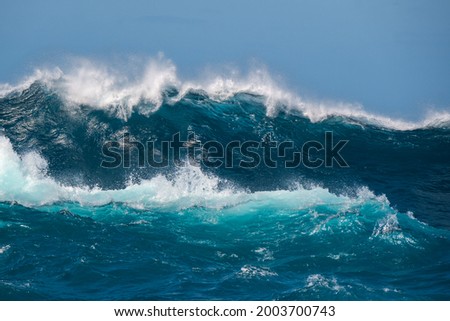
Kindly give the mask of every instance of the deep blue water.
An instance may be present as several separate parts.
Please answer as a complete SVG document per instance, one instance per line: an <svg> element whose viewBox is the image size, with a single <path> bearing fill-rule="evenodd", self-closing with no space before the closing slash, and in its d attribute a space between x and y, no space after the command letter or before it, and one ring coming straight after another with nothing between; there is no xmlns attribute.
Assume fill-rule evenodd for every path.
<svg viewBox="0 0 450 321"><path fill-rule="evenodd" d="M5 300L311 300L450 300L450 124L443 122L412 129L393 128L367 119L336 114L313 122L302 113L280 108L276 113L268 115L263 96L239 92L222 99L214 99L203 91L189 91L181 96L176 88L165 89L159 109L142 99L128 117L118 117L118 106L101 109L85 104L74 104L45 84L37 82L23 89L13 91L0 98L0 124L3 130L0 142L0 299ZM269 168L262 163L255 168L224 167L212 168L202 165L139 168L135 157L128 168L101 168L102 146L108 140L121 141L126 132L134 141L168 140L178 131L183 139L193 132L202 143L213 139L226 145L230 141L260 141L269 134L278 141L292 141L296 147L312 140L323 142L326 131L332 131L335 140L349 140L341 152L349 167L325 167Z"/></svg>

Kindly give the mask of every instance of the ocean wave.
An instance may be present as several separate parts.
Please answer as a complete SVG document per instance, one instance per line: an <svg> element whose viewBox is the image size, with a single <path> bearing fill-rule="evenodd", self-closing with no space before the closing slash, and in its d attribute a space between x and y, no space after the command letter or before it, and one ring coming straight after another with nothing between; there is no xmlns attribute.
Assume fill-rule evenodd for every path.
<svg viewBox="0 0 450 321"><path fill-rule="evenodd" d="M57 67L36 69L34 73L16 85L0 84L0 98L26 90L33 84L38 83L53 91L57 92L64 101L68 108L76 108L81 105L106 111L118 118L126 120L134 113L149 114L159 109L163 103L173 104L194 93L202 93L209 100L219 102L228 100L240 94L258 95L265 106L267 116L274 117L280 112L301 114L313 122L318 122L334 117L344 117L349 121L356 120L363 123L383 128L398 130L410 130L433 127L448 127L450 123L450 113L446 111L429 111L425 118L416 122L392 118L367 112L360 104L343 102L319 101L304 98L280 85L264 67L255 68L245 75L235 70L225 73L210 73L199 80L183 80L178 76L175 64L161 54L157 57L143 62L127 62L124 68L115 68L104 63L82 58L74 60L71 67L63 68Z"/></svg>
<svg viewBox="0 0 450 321"><path fill-rule="evenodd" d="M356 197L333 194L328 189L316 186L305 188L298 184L291 190L282 190L251 192L240 188L213 175L204 173L200 167L188 165L177 169L172 179L162 175L158 175L151 179L129 184L124 189L106 190L97 187L77 186L65 185L57 181L47 174L47 163L38 153L34 152L27 153L21 156L15 152L8 138L0 135L0 201L20 204L29 207L37 207L65 202L73 202L85 206L101 206L113 203L122 203L137 209L164 209L173 210L200 207L219 210L231 207L247 210L267 209L278 207L295 210L309 209L322 204L344 211L353 207L374 202L383 207L389 207L389 202L385 196L377 196L365 187L358 189Z"/></svg>
<svg viewBox="0 0 450 321"><path fill-rule="evenodd" d="M448 299L449 239L448 207L450 191L450 136L447 113L435 114L420 122L405 122L367 113L361 106L309 101L285 89L261 67L243 76L233 72L227 75L212 74L197 81L181 80L172 62L161 56L144 64L116 68L80 58L71 68L41 69L17 85L4 84L0 88L0 168L0 259L4 266L0 289L0 299L185 299L281 299L288 300L333 299ZM212 167L204 163L204 144L200 154L180 156L180 162L165 154L162 142L172 142L175 134L188 146L214 141L226 147L231 142L272 143L274 167L268 161L266 151L261 150L259 166L251 168L238 167L239 155L227 166ZM334 163L316 168L283 166L294 151L303 151L306 142L324 143L325 152L341 141L347 142L341 154L349 166ZM111 168L102 167L103 148L108 141L132 148L129 164ZM151 166L149 149L158 157L164 155L169 162L163 168ZM292 142L291 154L279 152L282 142ZM139 141L147 147L143 166ZM323 157L319 150L310 156Z"/></svg>
<svg viewBox="0 0 450 321"><path fill-rule="evenodd" d="M37 152L30 152L20 157L14 150L9 140L5 136L0 136L0 201L17 203L30 207L47 205L62 202L74 202L88 206L100 206L114 202L125 203L136 208L153 207L171 207L177 204L182 207L201 206L227 206L231 195L235 196L233 201L237 202L240 194L228 189L218 190L219 178L204 175L199 168L191 167L187 170L181 170L175 181L171 182L166 177L159 175L149 180L144 180L137 184L131 184L121 190L105 190L95 187L63 185L47 175L47 163Z"/></svg>
<svg viewBox="0 0 450 321"><path fill-rule="evenodd" d="M303 230L298 233L314 236L333 233L367 234L368 239L384 241L400 246L417 246L416 241L410 233L402 230L398 215L411 224L416 225L416 220L412 213L400 213L392 207L385 195L376 195L366 187L359 188L350 195L333 193L325 188L317 186L303 187L298 184L289 190L278 190L251 192L240 188L213 175L204 173L199 167L189 166L178 168L171 177L157 175L151 179L129 184L125 188L108 190L77 185L73 186L62 184L47 174L47 163L38 153L33 152L20 156L14 151L7 137L0 136L0 202L20 205L50 212L61 211L84 215L96 215L97 209L107 206L122 206L139 211L155 211L169 213L205 209L206 222L217 222L217 215L248 215L266 213L268 219L271 215L291 217L299 221ZM260 262L273 261L273 252L265 247L258 247L254 252ZM257 270L250 269L240 273L258 274ZM145 222L145 216L137 222Z"/></svg>

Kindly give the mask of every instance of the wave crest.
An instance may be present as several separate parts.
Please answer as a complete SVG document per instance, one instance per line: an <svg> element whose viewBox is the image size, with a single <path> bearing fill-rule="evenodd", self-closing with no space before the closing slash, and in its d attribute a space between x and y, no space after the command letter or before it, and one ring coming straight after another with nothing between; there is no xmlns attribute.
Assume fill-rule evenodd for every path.
<svg viewBox="0 0 450 321"><path fill-rule="evenodd" d="M64 70L58 67L46 69L38 69L30 76L17 85L0 84L0 97L4 97L14 92L20 92L30 87L33 83L38 82L57 92L69 106L85 105L95 109L107 110L117 117L126 120L135 112L146 114L156 111L164 102L173 103L181 100L192 92L202 92L212 101L225 101L241 93L260 96L263 100L267 115L274 117L279 111L299 113L313 122L318 122L335 116L348 118L379 127L398 130L411 130L427 127L444 127L450 125L450 113L444 111L438 112L430 112L423 120L415 122L392 118L367 112L360 104L343 102L315 101L304 98L281 86L264 67L252 69L246 76L234 70L226 74L212 74L200 80L181 80L177 74L177 68L172 61L160 54L156 57L145 62L130 61L121 68L115 68L106 64L82 58L74 60L72 66ZM167 98L167 92L170 88L176 93Z"/></svg>

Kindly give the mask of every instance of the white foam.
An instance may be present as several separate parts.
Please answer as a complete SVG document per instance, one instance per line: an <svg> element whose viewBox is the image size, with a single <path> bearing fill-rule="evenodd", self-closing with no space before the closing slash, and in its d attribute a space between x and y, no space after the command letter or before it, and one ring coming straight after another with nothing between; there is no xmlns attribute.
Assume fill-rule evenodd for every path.
<svg viewBox="0 0 450 321"><path fill-rule="evenodd" d="M246 265L242 267L241 267L240 271L237 274L238 277L243 278L249 279L254 278L258 278L273 277L278 276L278 274L267 267L258 267L250 265Z"/></svg>
<svg viewBox="0 0 450 321"><path fill-rule="evenodd" d="M274 260L273 252L270 250L264 247L261 247L253 251L258 255L258 261L269 261Z"/></svg>
<svg viewBox="0 0 450 321"><path fill-rule="evenodd" d="M137 65L131 61L126 63L127 68L115 68L104 63L81 58L74 60L72 66L63 70L57 67L50 69L38 69L30 76L17 85L5 84L0 84L0 97L4 96L13 91L20 91L29 87L33 82L38 81L53 89L57 90L66 101L69 106L87 105L93 108L104 109L125 120L129 118L132 112L151 113L159 108L163 100L163 90L168 87L174 87L178 89L180 94L175 99L182 99L184 95L192 90L201 90L207 93L211 99L222 100L227 99L238 93L248 93L263 96L268 116L275 116L280 109L299 112L314 122L318 122L333 116L342 116L386 128L401 130L409 130L426 127L437 127L450 124L450 113L445 111L437 112L431 110L423 120L415 122L392 118L367 112L361 105L353 103L325 101L316 101L304 98L280 85L280 81L275 81L268 71L263 67L254 68L245 76L236 71L231 71L225 74L213 73L199 80L180 80L176 71L176 66L161 54L153 59L149 59L145 62L137 61ZM136 110L136 106L140 101L149 102L148 107Z"/></svg>
<svg viewBox="0 0 450 321"><path fill-rule="evenodd" d="M385 217L378 220L373 230L372 235L370 239L374 239L377 238L388 242L397 245L409 245L414 247L421 248L416 240L410 235L406 232L402 231L398 220L397 213L392 213L394 214L389 214Z"/></svg>
<svg viewBox="0 0 450 321"><path fill-rule="evenodd" d="M374 229L372 235L374 237L391 234L393 233L400 232L401 230L399 226L399 224L398 219L396 214L389 214L389 215L378 221L377 224Z"/></svg>
<svg viewBox="0 0 450 321"><path fill-rule="evenodd" d="M86 59L79 59L67 73L63 74L60 80L53 85L60 91L68 102L76 104L82 104L104 109L107 108L115 110L117 115L125 119L130 116L135 106L142 100L152 104L157 108L162 104L162 94L164 89L169 86L177 86L179 82L177 78L175 65L161 55L154 59L149 59L144 65L140 74L136 75L129 75L109 67L105 64L92 62Z"/></svg>
<svg viewBox="0 0 450 321"><path fill-rule="evenodd" d="M60 186L51 179L45 176L45 171L46 165L45 160L35 153L30 153L21 158L15 153L10 142L6 137L0 136L0 199L3 201L19 202L23 204L43 204L58 201L58 195L60 192Z"/></svg>
<svg viewBox="0 0 450 321"><path fill-rule="evenodd" d="M43 68L45 69L39 68L35 69L31 75L26 77L17 84L13 85L8 83L0 84L0 98L1 98L13 92L20 92L27 89L34 83L38 81L45 85L50 86L64 75L62 71L58 66L53 68Z"/></svg>
<svg viewBox="0 0 450 321"><path fill-rule="evenodd" d="M10 245L6 245L1 247L0 248L0 254L2 254L9 250L11 247Z"/></svg>
<svg viewBox="0 0 450 321"><path fill-rule="evenodd" d="M331 290L337 293L342 291L345 293L347 292L343 286L339 285L336 278L334 277L328 278L320 274L312 274L307 277L306 284L306 288L308 288L316 290L321 290L319 289L324 288L330 290Z"/></svg>
<svg viewBox="0 0 450 321"><path fill-rule="evenodd" d="M173 180L160 175L136 184L131 183L123 189L113 190L105 190L98 188L90 188L83 186L69 186L61 184L47 175L47 162L38 154L33 152L20 156L15 152L8 138L0 135L0 202L16 202L25 206L36 207L63 202L77 203L83 206L100 206L112 203L123 203L135 208L176 210L194 207L202 207L219 210L233 208L239 212L250 212L262 209L277 209L280 205L285 209L296 211L313 207L320 204L325 204L336 207L343 211L353 206L357 206L371 200L384 206L390 205L384 196L376 196L370 191L364 188L359 191L356 197L351 197L343 195L336 195L321 187L313 187L306 189L299 187L294 190L285 190L267 191L251 193L232 186L224 187L227 183L214 176L203 173L200 168L193 166L182 167L175 174Z"/></svg>
<svg viewBox="0 0 450 321"><path fill-rule="evenodd" d="M297 96L282 87L272 78L267 70L263 67L259 67L252 70L246 75L242 75L237 71L233 70L225 75L221 74L209 74L205 79L198 81L187 81L182 84L178 98L179 100L187 93L192 90L196 91L200 90L206 92L210 98L219 101L226 100L239 93L245 93L263 96L265 105L267 109L267 114L272 116L276 114L278 106L299 106L303 104L302 100Z"/></svg>
<svg viewBox="0 0 450 321"><path fill-rule="evenodd" d="M193 206L222 207L227 205L230 201L239 202L241 193L235 191L231 189L218 189L219 181L216 177L212 177L205 174L197 167L189 167L180 169L176 178L173 182L162 176L157 176L149 180L145 180L137 184L131 184L124 189L118 190L104 190L97 188L90 188L82 186L70 186L62 185L46 175L47 165L44 159L36 153L28 153L20 157L15 153L9 140L5 136L0 136L0 201L17 202L26 206L39 206L68 201L76 202L82 205L100 206L113 202L125 203L138 208L150 207L185 208Z"/></svg>

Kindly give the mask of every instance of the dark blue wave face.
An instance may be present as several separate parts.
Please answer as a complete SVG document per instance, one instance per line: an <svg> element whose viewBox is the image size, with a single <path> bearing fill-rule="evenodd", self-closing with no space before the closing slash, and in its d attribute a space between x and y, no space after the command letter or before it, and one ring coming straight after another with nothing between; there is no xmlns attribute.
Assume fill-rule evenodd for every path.
<svg viewBox="0 0 450 321"><path fill-rule="evenodd" d="M356 118L335 116L314 123L300 113L280 111L275 115L267 117L263 97L242 93L218 102L201 92L190 92L178 100L171 99L178 94L176 89L166 90L162 107L150 113L140 112L153 107L143 101L126 121L116 117L113 108L101 110L86 106L70 107L60 96L36 82L27 89L0 99L0 124L15 153L22 155L32 151L38 152L48 163L47 177L66 187L90 186L110 193L111 201L97 204L81 192L77 199L55 197L53 202L43 201L40 195L34 195L31 202L21 202L22 193L8 194L8 183L4 178L0 211L0 299L282 299L287 300L382 299L450 299L450 287L450 128L446 125L403 131L373 125ZM238 166L239 157L229 166L212 167L199 162L201 173L218 179L217 189L232 187L231 195L214 194L208 204L196 202L188 190L169 205L143 191L143 207L127 204L128 196L116 199L118 193L130 193L130 177L136 186L162 175L177 188L180 172L170 161L167 167L140 166L137 150L132 148L130 166L110 168L99 166L106 159L102 150L106 141L123 143L125 134L134 142L155 142L154 149L161 153L161 141L171 141L176 133L189 144L192 132L200 143L215 141L225 146L231 142L263 142L269 138L275 143L292 142L293 149L285 156L273 152L269 158L277 164L271 167L263 153L258 165L251 168ZM335 161L329 166L298 166L286 169L285 162L289 153L301 152L304 144L312 141L325 144L327 132L332 132L333 142L348 141L339 152L348 166L341 166ZM316 148L309 157L318 160L324 155ZM146 198L160 202L158 206L146 204ZM24 196L29 184L22 187ZM300 184L307 189L295 189Z"/></svg>

